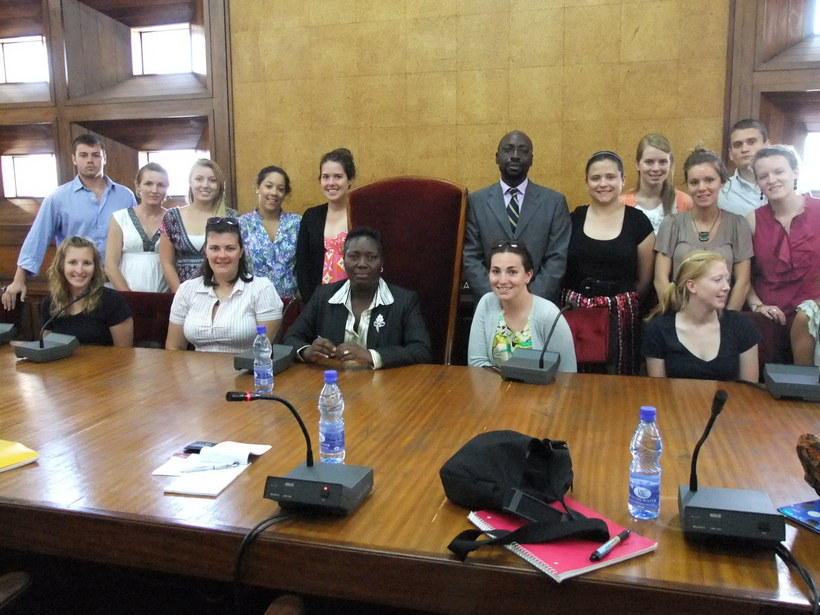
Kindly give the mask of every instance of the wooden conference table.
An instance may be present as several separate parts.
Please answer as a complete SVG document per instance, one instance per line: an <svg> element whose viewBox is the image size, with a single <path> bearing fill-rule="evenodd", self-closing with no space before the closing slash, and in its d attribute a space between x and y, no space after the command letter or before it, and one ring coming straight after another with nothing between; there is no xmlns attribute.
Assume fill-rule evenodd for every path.
<svg viewBox="0 0 820 615"><path fill-rule="evenodd" d="M691 449L703 430L717 382L560 374L553 385L539 386L502 382L496 374L479 368L416 366L376 372L349 371L339 375L345 397L349 463L375 467L373 494L350 517L289 519L263 534L250 550L243 579L253 585L443 613L596 613L600 612L729 614L809 612L806 588L772 553L691 545L682 539L676 503L677 485L688 481ZM51 364L17 362L10 347L1 348L0 437L25 443L41 452L40 462L0 474L0 547L229 581L237 548L246 531L278 508L262 496L266 476L285 474L305 458L301 434L287 409L273 402L226 403L224 392L251 387L251 375L235 372L228 355L142 349L80 348L72 358ZM452 559L445 547L456 532L469 527L465 511L445 499L437 472L444 461L474 434L492 429L509 429L570 442L575 470L574 499L659 542L658 551L559 584L499 547L474 554L463 564ZM724 383L730 399L700 457L701 485L767 490L775 506L818 497L805 481L793 447L802 432L820 432L820 405L778 401L754 387ZM192 440L230 440L274 445L216 499L162 495L167 477L153 477L150 472ZM633 522L626 511L628 444L641 404L657 405L664 446L661 518L650 522ZM293 402L315 435L322 368L298 364L277 377L275 392ZM786 544L820 580L820 536L789 525Z"/></svg>

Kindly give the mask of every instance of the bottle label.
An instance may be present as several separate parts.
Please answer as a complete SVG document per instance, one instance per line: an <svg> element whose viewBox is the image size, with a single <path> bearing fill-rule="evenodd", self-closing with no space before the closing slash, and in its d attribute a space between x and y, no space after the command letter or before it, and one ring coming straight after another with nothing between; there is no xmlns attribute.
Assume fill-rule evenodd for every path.
<svg viewBox="0 0 820 615"><path fill-rule="evenodd" d="M257 390L264 390L268 391L272 390L273 382L273 376L272 369L267 366L254 366L254 385Z"/></svg>
<svg viewBox="0 0 820 615"><path fill-rule="evenodd" d="M335 454L343 452L345 449L345 434L344 429L337 431L328 431L320 430L319 434L320 446L320 452L324 454Z"/></svg>
<svg viewBox="0 0 820 615"><path fill-rule="evenodd" d="M660 502L660 475L650 476L632 473L630 476L629 493L629 504L635 507L654 509L658 509Z"/></svg>

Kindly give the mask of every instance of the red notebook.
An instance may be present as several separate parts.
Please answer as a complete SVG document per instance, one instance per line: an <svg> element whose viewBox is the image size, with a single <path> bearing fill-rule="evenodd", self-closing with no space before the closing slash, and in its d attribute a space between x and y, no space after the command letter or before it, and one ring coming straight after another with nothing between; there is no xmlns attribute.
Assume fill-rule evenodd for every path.
<svg viewBox="0 0 820 615"><path fill-rule="evenodd" d="M505 546L510 550L547 574L558 582L653 551L657 546L657 542L632 532L629 537L615 546L605 557L598 561L590 561L590 555L601 545L594 542L573 538L567 538L548 543L520 545L516 543ZM514 530L528 522L517 517L489 511L473 511L468 517L480 530L491 533L495 530ZM606 524L612 537L625 530L623 526L617 524L566 496L566 505L589 518L601 518ZM554 502L553 507L562 511L560 504Z"/></svg>

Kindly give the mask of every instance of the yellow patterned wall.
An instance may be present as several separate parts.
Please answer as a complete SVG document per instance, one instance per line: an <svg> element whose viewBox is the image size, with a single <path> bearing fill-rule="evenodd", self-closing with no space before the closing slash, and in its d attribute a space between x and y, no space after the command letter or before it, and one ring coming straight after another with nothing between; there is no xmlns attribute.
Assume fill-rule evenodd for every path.
<svg viewBox="0 0 820 615"><path fill-rule="evenodd" d="M442 177L476 190L498 179L494 155L499 138L510 129L522 129L533 139L535 159L530 178L565 193L571 208L587 202L582 170L589 155L599 149L615 149L627 162L627 184L635 182L633 161L637 141L646 132L662 132L671 139L679 163L697 143L715 149L721 147L729 10L727 0L230 0L230 19L237 183L241 212L255 206L253 182L257 170L268 163L283 166L291 175L294 191L287 209L299 212L323 200L317 181L319 157L340 145L353 150L359 174L357 185L396 174Z"/></svg>

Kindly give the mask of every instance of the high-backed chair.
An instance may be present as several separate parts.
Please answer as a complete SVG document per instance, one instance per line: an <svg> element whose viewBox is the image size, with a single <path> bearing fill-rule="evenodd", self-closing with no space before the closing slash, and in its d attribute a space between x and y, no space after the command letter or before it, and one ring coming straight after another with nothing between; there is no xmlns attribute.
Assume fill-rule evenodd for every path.
<svg viewBox="0 0 820 615"><path fill-rule="evenodd" d="M417 177L394 177L355 188L350 194L349 222L351 226L365 225L375 228L382 234L386 248L383 277L387 281L417 292L420 297L422 313L431 337L433 362L450 365L455 331L466 211L467 189L445 180Z"/></svg>
<svg viewBox="0 0 820 615"><path fill-rule="evenodd" d="M273 343L281 343L288 329L295 321L304 307L304 303L298 298L284 300L284 305L282 318L280 327L273 339Z"/></svg>
<svg viewBox="0 0 820 615"><path fill-rule="evenodd" d="M749 318L763 337L758 346L758 355L760 370L760 377L761 383L763 378L763 368L766 363L773 363L780 364L792 362L789 332L785 326L768 318L763 314L758 312L745 311L741 312Z"/></svg>
<svg viewBox="0 0 820 615"><path fill-rule="evenodd" d="M603 371L610 357L610 322L609 309L605 307L592 307L590 308L581 308L565 312L564 316L568 323L572 333L578 367L578 372Z"/></svg>
<svg viewBox="0 0 820 615"><path fill-rule="evenodd" d="M134 320L134 347L164 348L168 329L170 311L174 296L172 293L163 293L125 291L121 293L131 309Z"/></svg>

